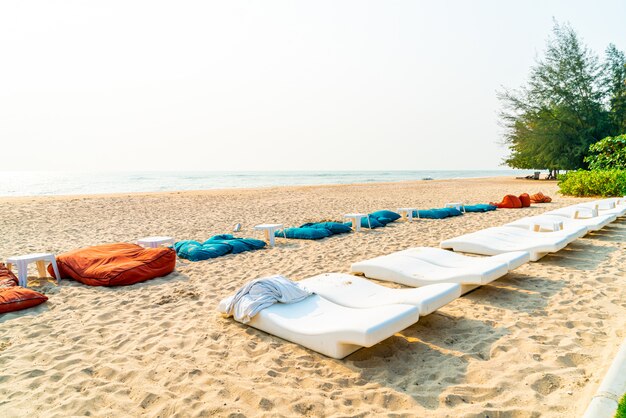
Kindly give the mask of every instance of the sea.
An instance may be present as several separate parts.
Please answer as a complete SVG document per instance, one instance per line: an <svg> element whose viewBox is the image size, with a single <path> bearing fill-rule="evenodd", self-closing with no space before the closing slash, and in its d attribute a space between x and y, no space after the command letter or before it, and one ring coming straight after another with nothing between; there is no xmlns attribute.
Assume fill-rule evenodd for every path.
<svg viewBox="0 0 626 418"><path fill-rule="evenodd" d="M119 172L35 171L0 171L0 197L73 195L200 190L245 188L262 188L280 186L342 184L409 181L428 179L452 179L509 176L521 176L529 174L528 170L438 170L398 171L275 171L223 172L200 171L190 172Z"/></svg>

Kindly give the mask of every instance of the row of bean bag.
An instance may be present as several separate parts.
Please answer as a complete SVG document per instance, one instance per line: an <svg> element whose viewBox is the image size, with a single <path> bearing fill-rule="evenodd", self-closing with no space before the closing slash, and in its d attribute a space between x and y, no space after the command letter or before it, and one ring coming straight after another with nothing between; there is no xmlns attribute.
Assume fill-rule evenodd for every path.
<svg viewBox="0 0 626 418"><path fill-rule="evenodd" d="M366 228L373 229L383 227L390 223L395 221L401 218L401 215L392 211L386 210L381 210L368 214L367 218L361 218L361 227ZM343 225L351 226L352 222L347 222Z"/></svg>
<svg viewBox="0 0 626 418"><path fill-rule="evenodd" d="M498 208L519 208L530 207L531 203L530 196L526 193L522 193L519 197L514 195L505 195L501 202L497 203L491 203L489 204L494 205Z"/></svg>
<svg viewBox="0 0 626 418"><path fill-rule="evenodd" d="M442 219L450 217L459 216L463 214L461 211L455 208L434 208L436 209L420 210L413 210L413 217L417 217L425 219Z"/></svg>
<svg viewBox="0 0 626 418"><path fill-rule="evenodd" d="M468 205L464 206L464 208L465 212L469 213L476 212L485 212L492 211L497 209L497 206L490 204L477 204L473 205Z"/></svg>
<svg viewBox="0 0 626 418"><path fill-rule="evenodd" d="M338 222L321 222L317 223L306 223L298 227L286 228L282 230L275 231L275 237L284 237L292 239L300 239L315 240L325 238L333 235L351 232L351 228L350 227Z"/></svg>
<svg viewBox="0 0 626 418"><path fill-rule="evenodd" d="M250 238L236 238L229 234L215 235L202 243L192 240L177 241L174 245L174 249L179 257L185 259L192 261L199 261L219 257L228 254L234 254L263 248L266 244L264 241Z"/></svg>
<svg viewBox="0 0 626 418"><path fill-rule="evenodd" d="M0 263L0 313L4 313L16 311L36 306L49 300L45 295L30 289L19 286L19 282L16 276L2 263Z"/></svg>

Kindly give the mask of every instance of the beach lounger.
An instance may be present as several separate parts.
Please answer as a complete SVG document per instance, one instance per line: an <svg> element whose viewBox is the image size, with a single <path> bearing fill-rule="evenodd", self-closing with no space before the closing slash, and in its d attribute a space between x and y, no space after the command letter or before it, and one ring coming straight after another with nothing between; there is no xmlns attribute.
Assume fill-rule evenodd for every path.
<svg viewBox="0 0 626 418"><path fill-rule="evenodd" d="M626 205L618 205L618 199L603 199L595 201L589 202L579 204L578 206L593 208L597 209L599 215L614 215L618 217L625 216L626 214Z"/></svg>
<svg viewBox="0 0 626 418"><path fill-rule="evenodd" d="M406 289L397 289L385 287L363 278L348 274L336 273L325 273L298 282L308 290L323 297L328 300L339 305L354 308L368 308L387 305L404 304L418 307L420 316L427 315L451 302L461 296L461 285L453 283L443 283L430 285L419 288Z"/></svg>
<svg viewBox="0 0 626 418"><path fill-rule="evenodd" d="M462 252L486 255L495 255L515 251L528 251L531 261L536 261L549 253L556 252L560 250L576 239L576 234L568 231L544 232L535 232L512 226L502 226L489 228L443 241L440 244L441 248Z"/></svg>
<svg viewBox="0 0 626 418"><path fill-rule="evenodd" d="M419 306L405 304L396 304L357 309L338 305L318 295L312 295L301 301L289 304L277 303L262 310L251 319L248 325L260 330L300 345L330 357L340 359L363 347L370 347L390 337L417 322L419 318ZM225 300L220 303L220 311L223 311Z"/></svg>
<svg viewBox="0 0 626 418"><path fill-rule="evenodd" d="M609 223L615 221L617 214L601 214L597 208L587 206L575 205L565 207L545 212L541 215L552 215L579 220L589 220L589 223L596 226L596 227L600 225L605 226Z"/></svg>
<svg viewBox="0 0 626 418"><path fill-rule="evenodd" d="M529 254L524 251L511 252L490 257L471 257L436 248L418 247L351 264L352 273L362 274L369 278L393 282L414 287L418 287L441 283L454 283L461 284L463 293L502 277L511 270L529 261Z"/></svg>
<svg viewBox="0 0 626 418"><path fill-rule="evenodd" d="M591 231L596 231L604 227L615 220L615 215L601 215L591 218L581 218L577 219L558 215L548 214L543 214L531 217L525 217L505 225L508 226L520 227L525 229L534 230L541 232L547 232L559 230L558 225L562 225L562 229L569 231L573 231L577 228L581 228L580 237ZM586 231L581 230L584 228Z"/></svg>

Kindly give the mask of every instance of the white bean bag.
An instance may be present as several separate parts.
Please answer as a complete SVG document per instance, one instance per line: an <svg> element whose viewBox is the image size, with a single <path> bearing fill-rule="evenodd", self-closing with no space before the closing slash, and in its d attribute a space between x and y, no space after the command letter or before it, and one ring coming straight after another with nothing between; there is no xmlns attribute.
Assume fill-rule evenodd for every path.
<svg viewBox="0 0 626 418"><path fill-rule="evenodd" d="M420 288L404 289L395 289L382 286L363 278L348 274L336 273L325 273L297 282L310 291L315 293L334 303L351 308L367 308L386 305L401 304L413 305L418 307L420 316L427 315L461 296L461 285L452 283L444 283L425 286Z"/></svg>
<svg viewBox="0 0 626 418"><path fill-rule="evenodd" d="M476 286L486 284L503 276L510 270L519 266L529 260L529 254L524 251L482 258L466 256L435 248L418 247L367 260L353 263L350 270L354 273L359 273L371 278L398 283L414 287L418 287L441 283L453 283ZM463 292L471 290L467 287Z"/></svg>
<svg viewBox="0 0 626 418"><path fill-rule="evenodd" d="M535 232L512 226L502 226L489 228L472 233L445 240L440 243L441 248L462 252L486 255L495 255L515 251L528 251L531 261L537 261L548 253L557 252L576 239L576 235L567 231L545 232Z"/></svg>
<svg viewBox="0 0 626 418"><path fill-rule="evenodd" d="M539 215L535 216L522 218L504 225L521 228L532 231L541 232L552 232L562 230L572 233L578 238L582 237L590 231L594 231L606 225L599 221L610 222L611 216L607 217L606 216L586 219L576 219L564 217L556 215Z"/></svg>
<svg viewBox="0 0 626 418"><path fill-rule="evenodd" d="M545 212L540 216L557 216L568 219L578 220L578 221L582 220L586 221L586 226L592 230L597 230L616 220L617 215L613 214L600 214L598 210L592 207L584 206L574 205Z"/></svg>
<svg viewBox="0 0 626 418"><path fill-rule="evenodd" d="M298 344L333 358L341 359L362 347L370 347L390 337L417 322L419 318L419 308L413 305L401 304L388 305L359 309L344 307L329 301L318 295L312 295L299 302L289 304L277 303L260 311L247 324L257 329Z"/></svg>
<svg viewBox="0 0 626 418"><path fill-rule="evenodd" d="M598 200L579 204L579 206L585 207L594 208L598 210L599 215L614 215L620 217L626 215L626 205L618 205L618 199L602 199Z"/></svg>

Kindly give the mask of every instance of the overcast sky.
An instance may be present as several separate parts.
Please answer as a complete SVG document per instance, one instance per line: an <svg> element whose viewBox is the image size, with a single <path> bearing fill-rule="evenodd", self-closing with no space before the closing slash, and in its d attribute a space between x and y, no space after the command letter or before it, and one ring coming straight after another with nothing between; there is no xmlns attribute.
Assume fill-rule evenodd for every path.
<svg viewBox="0 0 626 418"><path fill-rule="evenodd" d="M376 1L151 1L19 1L0 2L0 140L3 157L0 170L33 169L106 170L367 170L497 169L506 151L501 142L496 92L501 86L516 87L523 83L535 58L542 53L554 22L570 22L590 48L601 54L610 42L626 50L626 1Z"/></svg>

